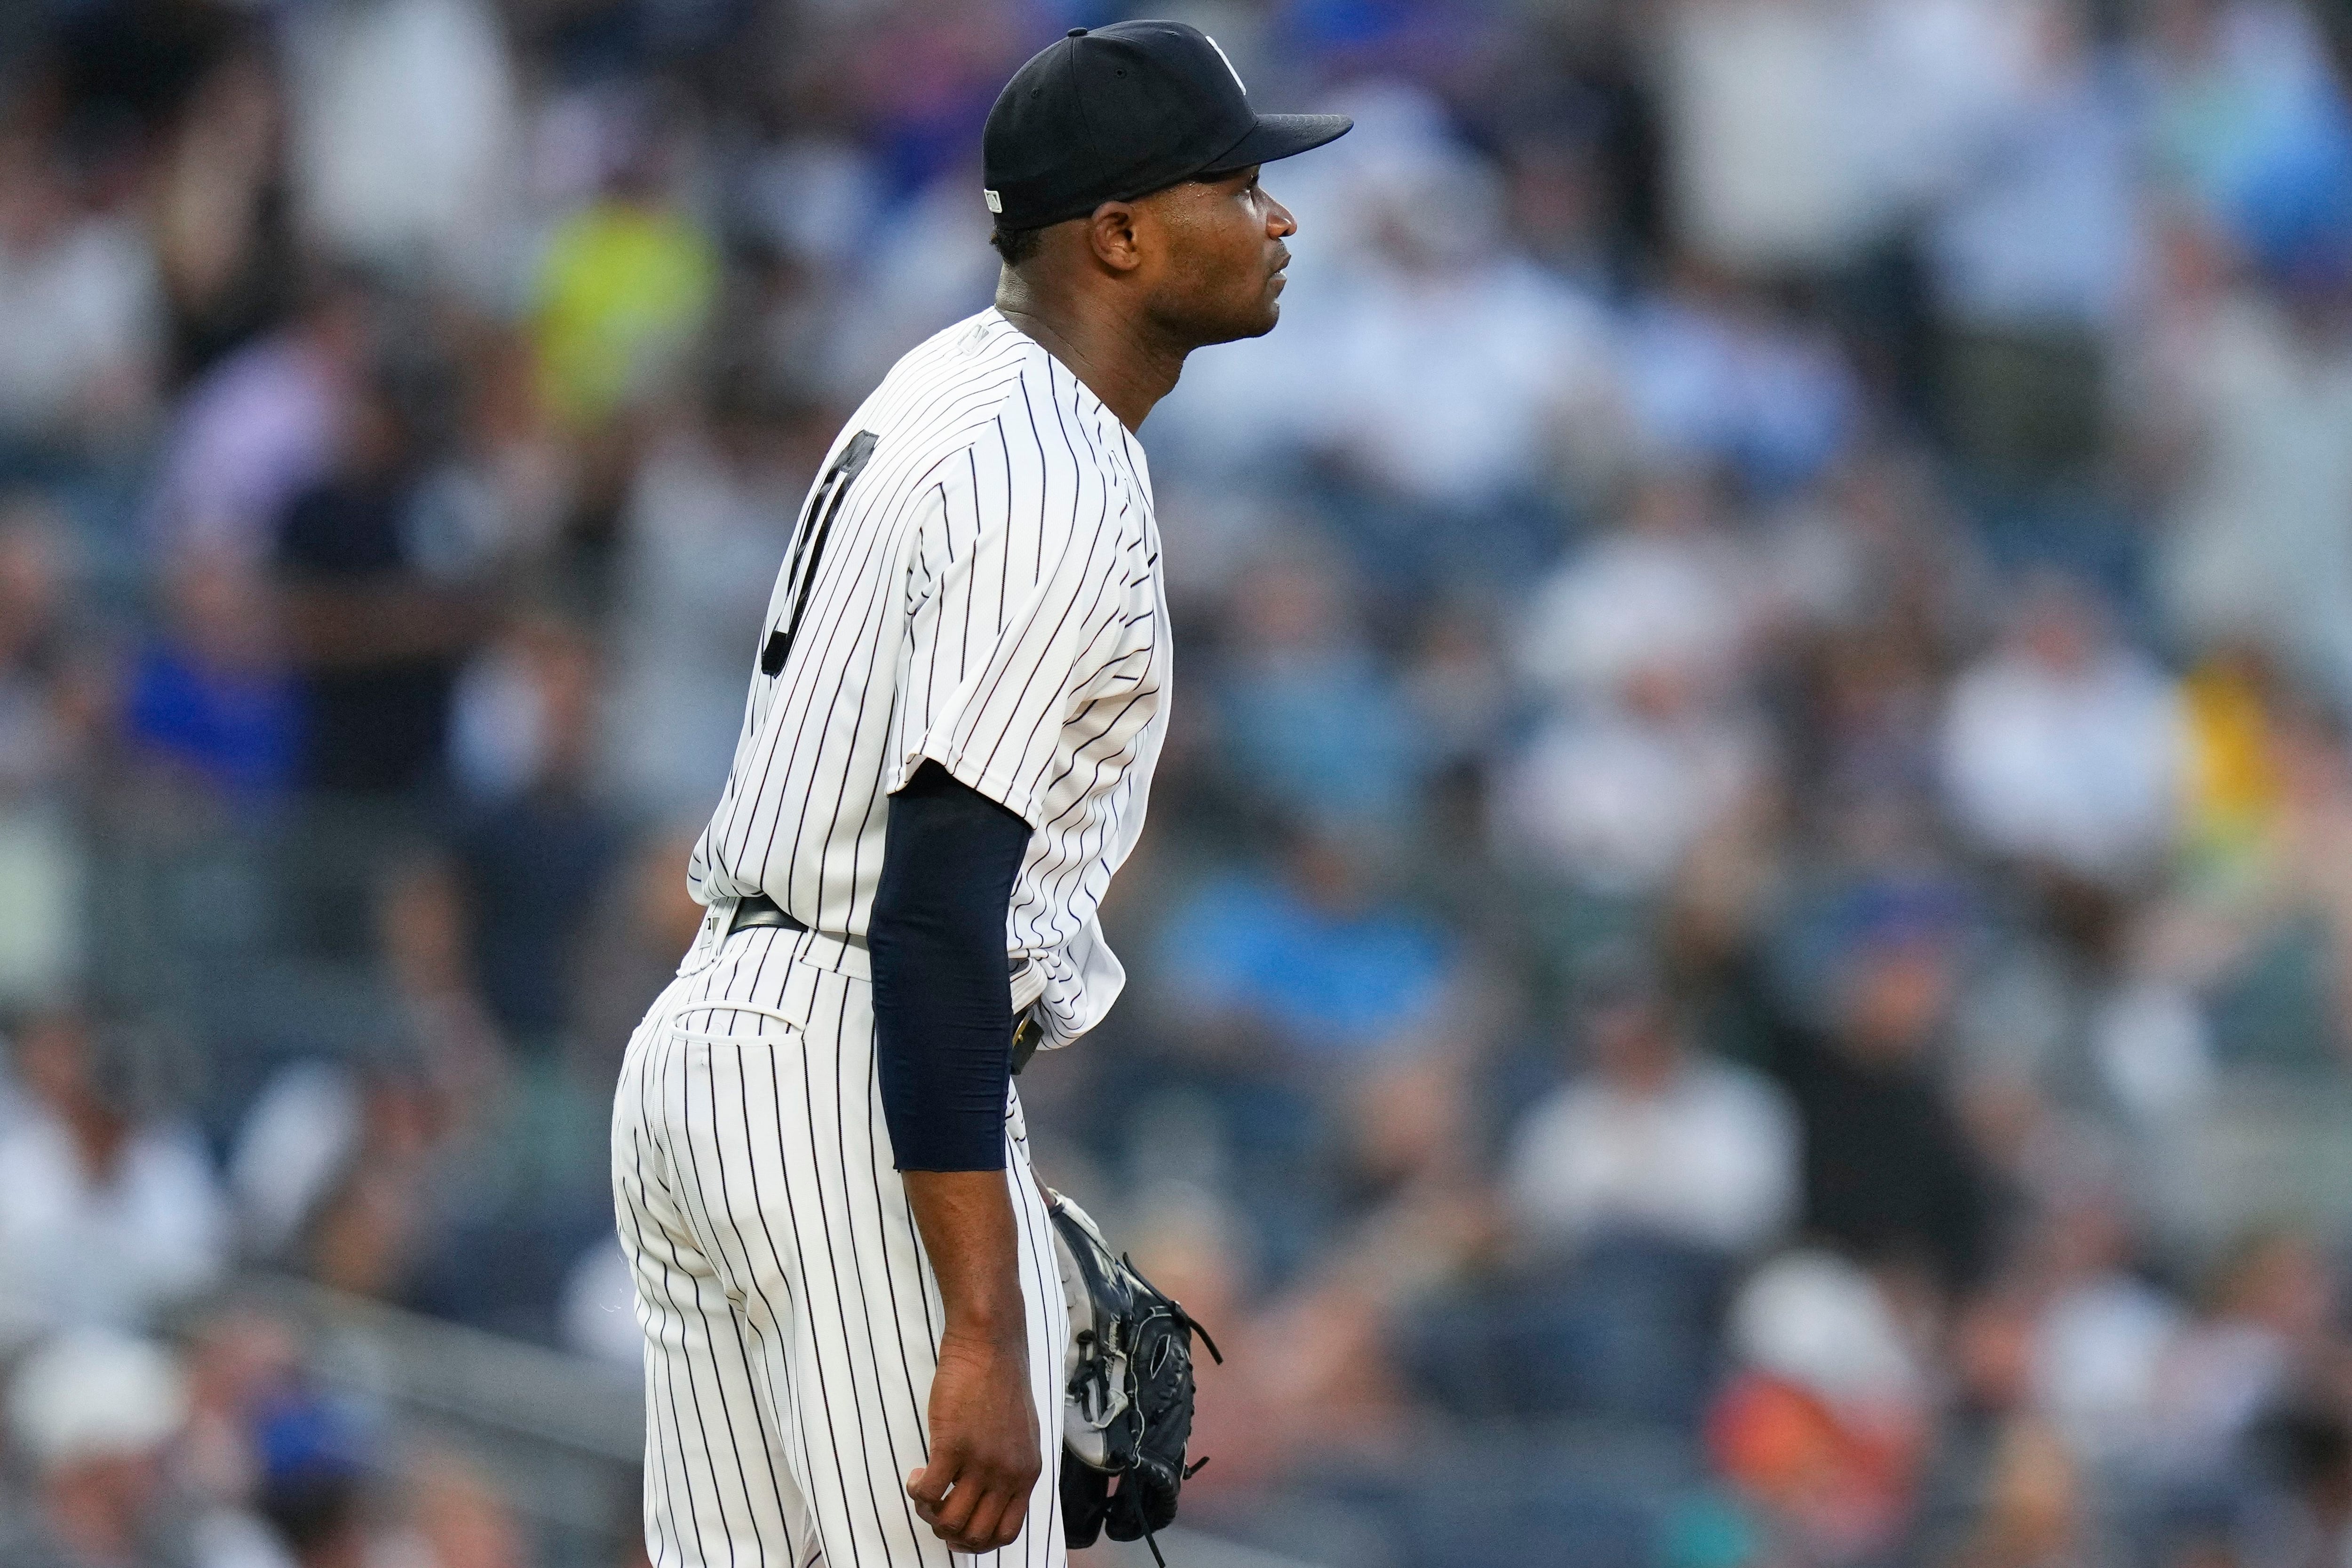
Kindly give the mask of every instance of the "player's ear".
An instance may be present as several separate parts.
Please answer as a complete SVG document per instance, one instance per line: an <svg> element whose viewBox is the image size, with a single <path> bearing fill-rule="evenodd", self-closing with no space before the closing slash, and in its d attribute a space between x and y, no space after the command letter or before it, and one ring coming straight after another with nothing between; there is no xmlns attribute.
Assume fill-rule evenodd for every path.
<svg viewBox="0 0 2352 1568"><path fill-rule="evenodd" d="M1092 252L1102 264L1118 272L1131 271L1141 264L1142 256L1137 235L1137 212L1132 204L1121 201L1101 203L1087 221L1086 233Z"/></svg>

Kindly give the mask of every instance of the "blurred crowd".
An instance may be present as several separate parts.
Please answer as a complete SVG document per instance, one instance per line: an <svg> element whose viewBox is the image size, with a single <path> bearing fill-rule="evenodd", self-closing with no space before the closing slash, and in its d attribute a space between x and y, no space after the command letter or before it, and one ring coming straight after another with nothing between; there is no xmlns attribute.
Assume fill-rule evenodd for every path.
<svg viewBox="0 0 2352 1568"><path fill-rule="evenodd" d="M1302 224L1278 331L1199 356L1146 429L1169 559L1179 679L1150 830L1105 914L1134 982L1108 1024L1023 1076L1042 1162L1218 1334L1186 1516L1316 1561L1378 1568L1613 1567L2317 1568L2352 1561L2352 27L2339 5L2229 0L1168 0L1227 51L1257 102L1352 112L1354 134L1267 177ZM299 1335L220 1292L272 1270L634 1369L637 1350L606 1197L604 1115L625 1035L693 934L684 856L724 777L767 590L816 460L893 357L992 296L976 127L1012 68L1110 0L17 0L0 19L0 1529L28 1568L520 1568L536 1550L497 1489L458 1458L392 1445L307 1383Z"/></svg>
<svg viewBox="0 0 2352 1568"><path fill-rule="evenodd" d="M161 1564L226 1568L520 1568L537 1561L525 1523L477 1463L452 1451L416 1446L386 1467L387 1437L363 1405L333 1396L305 1373L299 1339L278 1315L235 1305L190 1322L184 1345L172 1349L117 1329L92 1325L59 1330L15 1363L5 1410L14 1479L9 1525L0 1545L11 1568L111 1568Z"/></svg>

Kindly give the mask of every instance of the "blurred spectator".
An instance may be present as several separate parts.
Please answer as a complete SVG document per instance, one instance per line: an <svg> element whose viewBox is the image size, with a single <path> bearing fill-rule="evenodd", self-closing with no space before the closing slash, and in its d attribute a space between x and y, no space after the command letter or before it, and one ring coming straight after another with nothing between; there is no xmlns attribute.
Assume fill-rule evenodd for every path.
<svg viewBox="0 0 2352 1568"><path fill-rule="evenodd" d="M1700 1L1672 5L1665 14L1664 102L1676 165L1672 173L1677 232L1702 255L1759 270L1795 264L1830 265L1867 243L1889 214L1868 161L1885 149L1862 116L1879 100L1865 74L1875 62L1853 46L1869 7L1851 4L1810 5L1778 0Z"/></svg>
<svg viewBox="0 0 2352 1568"><path fill-rule="evenodd" d="M1972 143L1926 242L1939 317L1947 325L1940 381L1942 411L1955 451L1986 477L2019 485L2084 480L2098 455L2105 412L2108 336L2134 298L2144 271L2132 179L2135 151L2127 79L2091 37L2091 7L2075 0L2040 0L2012 8L2021 18L2000 87L2005 112Z"/></svg>
<svg viewBox="0 0 2352 1568"><path fill-rule="evenodd" d="M186 1415L185 1380L166 1353L152 1344L105 1330L79 1329L50 1340L18 1366L7 1388L10 1438L36 1475L34 1507L6 1548L7 1562L35 1568L211 1568L188 1553L184 1521L172 1518L163 1458Z"/></svg>
<svg viewBox="0 0 2352 1568"><path fill-rule="evenodd" d="M2181 685L2187 754L2185 800L2187 848L2202 862L2200 869L2225 879L2239 874L2275 821L2282 804L2287 737L2280 732L2288 716L2275 711L2281 695L2268 661L2253 649L2234 645L2222 648L2183 679Z"/></svg>
<svg viewBox="0 0 2352 1568"><path fill-rule="evenodd" d="M1685 256L1675 259L1666 287L1628 313L1623 350L1631 422L1641 455L1653 465L1727 473L1763 497L1774 498L1811 480L1840 456L1857 433L1857 388L1836 344L1734 278Z"/></svg>
<svg viewBox="0 0 2352 1568"><path fill-rule="evenodd" d="M1760 619L1751 557L1711 517L1715 498L1697 476L1661 469L1643 477L1620 527L1579 549L1537 590L1519 650L1522 674L1532 685L1560 702L1605 701L1651 672L1695 689L1703 700L1720 696L1737 680Z"/></svg>
<svg viewBox="0 0 2352 1568"><path fill-rule="evenodd" d="M2352 327L2340 305L2341 285L2286 291L2229 285L2210 238L2192 232L2174 236L2168 308L2152 331L2142 418L2170 449L2180 477L2163 500L2168 527L2160 562L2164 607L2179 628L2201 641L2230 640L2258 646L2340 706L2352 692L2352 645L2347 640L2346 537L2330 520L2352 514L2352 467L2345 434L2352 429Z"/></svg>
<svg viewBox="0 0 2352 1568"><path fill-rule="evenodd" d="M174 320L174 380L207 372L258 333L271 330L296 298L301 268L284 188L283 90L261 30L224 8L200 7L174 17L129 5L112 10L93 31L121 52L110 68L148 88L157 65L168 61L163 78L190 70L185 94L156 106L165 122L158 125L152 232ZM302 420L285 402L310 367L255 363L222 384L203 422L205 444L243 447L236 455L198 448L184 517L166 517L168 533L193 527L202 543L263 545L270 518L255 491L233 483L280 462ZM242 404L260 426L246 439L231 412ZM223 537L223 529L264 529L258 538Z"/></svg>
<svg viewBox="0 0 2352 1568"><path fill-rule="evenodd" d="M451 1453L429 1455L414 1467L408 1540L419 1560L434 1568L526 1568L530 1561L525 1538L509 1505L478 1468Z"/></svg>
<svg viewBox="0 0 2352 1568"><path fill-rule="evenodd" d="M357 1448L303 1382L300 1360L306 1347L287 1323L258 1307L233 1304L198 1322L183 1357L190 1415L171 1455L171 1473L192 1519L191 1532L202 1568L347 1568L364 1561L365 1538L360 1527Z"/></svg>
<svg viewBox="0 0 2352 1568"><path fill-rule="evenodd" d="M278 1172L309 1178L299 1188L288 1180L288 1189L309 1199L294 1215L289 1239L293 1260L300 1271L328 1286L357 1295L393 1301L404 1299L435 1236L434 1161L446 1155L455 1118L445 1094L421 1074L387 1066L370 1072L357 1086L355 1103L333 1092L306 1093L306 1102L277 1113L289 1123L298 1112L311 1119L299 1140L287 1135L287 1165L261 1165L258 1149L249 1166L251 1186L268 1187ZM257 1107L255 1134L266 1126Z"/></svg>
<svg viewBox="0 0 2352 1568"><path fill-rule="evenodd" d="M1337 298L1306 307L1310 332L1324 338L1323 401L1311 438L1336 451L1374 494L1475 517L1549 488L1553 463L1567 456L1592 457L1614 411L1615 369L1605 319L1592 302L1515 252L1503 227L1501 183L1494 171L1451 141L1426 106L1374 101L1372 113L1423 124L1372 154L1354 150L1353 167L1338 176L1349 207L1345 220L1363 239ZM1442 560L1453 552L1424 539L1418 547ZM1442 203L1448 219L1433 225L1426 215ZM1358 134L1378 135L1378 122Z"/></svg>
<svg viewBox="0 0 2352 1568"><path fill-rule="evenodd" d="M1498 827L1507 849L1532 852L1528 865L1598 894L1622 895L1654 894L1672 879L1693 847L1750 804L1768 779L1769 742L1737 693L1708 688L1705 664L1676 659L1686 651L1670 645L1656 658L1638 647L1612 680L1558 707L1503 776ZM1670 570L1655 587L1670 595L1677 588Z"/></svg>
<svg viewBox="0 0 2352 1568"><path fill-rule="evenodd" d="M1783 1043L1779 1069L1795 1101L1802 1125L1803 1223L1811 1233L1843 1245L1870 1262L1920 1270L1948 1290L1967 1284L1983 1269L1993 1239L1993 1197L1988 1173L1967 1140L1938 1077L1937 1054L1958 980L1959 954L1950 915L1931 895L1874 893L1860 895L1832 980L1832 1021L1826 1030L1791 1030Z"/></svg>
<svg viewBox="0 0 2352 1568"><path fill-rule="evenodd" d="M2011 1420L2000 1429L1983 1479L1979 1514L1952 1561L1983 1568L2075 1560L2089 1547L2084 1477L2045 1424L2029 1416Z"/></svg>
<svg viewBox="0 0 2352 1568"><path fill-rule="evenodd" d="M1671 8L1664 95L1675 162L1675 215L1683 237L1712 260L1757 274L1839 269L1882 245L1913 207L1943 197L1948 184L2016 110L2021 75L2035 53L2038 31L2063 15L2068 0L1835 0L1817 5L1780 0L1695 0Z"/></svg>
<svg viewBox="0 0 2352 1568"><path fill-rule="evenodd" d="M790 402L750 367L730 376L704 420L681 421L649 449L627 507L614 635L613 721L605 730L606 772L642 803L681 817L709 810L730 763L742 719L741 685L803 494L832 433L820 413Z"/></svg>
<svg viewBox="0 0 2352 1568"><path fill-rule="evenodd" d="M421 401L428 389L402 383L388 372L362 389L355 402L336 466L325 482L293 499L276 544L288 643L303 677L303 785L341 797L415 797L446 789L450 697L463 654L481 637L488 614L483 594L468 575L480 570L478 542L434 505Z"/></svg>
<svg viewBox="0 0 2352 1568"><path fill-rule="evenodd" d="M2341 1373L2332 1335L2337 1292L2327 1262L2307 1239L2291 1232L2271 1231L2242 1239L2211 1271L2200 1314L2172 1341L2159 1370L2149 1436L2161 1470L2177 1484L2209 1483L2226 1475L2240 1446L2268 1409L2303 1388L2325 1386Z"/></svg>
<svg viewBox="0 0 2352 1568"><path fill-rule="evenodd" d="M2151 661L2120 643L2102 608L2067 582L2044 579L2030 586L2018 605L2002 647L1962 674L1953 688L1943 737L1947 783L1959 823L1988 849L2094 883L2127 885L2155 870L2179 829L2186 739L2182 710L2175 686Z"/></svg>
<svg viewBox="0 0 2352 1568"><path fill-rule="evenodd" d="M542 395L551 410L576 427L590 428L660 389L683 356L716 295L716 258L706 235L668 201L663 184L676 173L663 165L675 153L647 106L633 105L620 111L627 124L618 128L606 193L560 225L549 241L536 282L532 324L539 355Z"/></svg>
<svg viewBox="0 0 2352 1568"><path fill-rule="evenodd" d="M1440 1033L1451 956L1439 934L1381 887L1371 868L1328 833L1307 828L1293 833L1274 877L1241 872L1212 883L1194 894L1167 924L1161 964L1173 999L1217 1037L1277 1040L1297 1061L1343 1069L1366 1065L1390 1051L1414 1054L1431 1048Z"/></svg>
<svg viewBox="0 0 2352 1568"><path fill-rule="evenodd" d="M1438 605L1418 630L1412 663L1403 680L1403 695L1412 710L1412 722L1421 734L1433 775L1449 768L1483 772L1485 760L1500 739L1515 695L1504 666L1491 606L1480 598L1466 595Z"/></svg>
<svg viewBox="0 0 2352 1568"><path fill-rule="evenodd" d="M885 194L874 155L856 140L812 130L764 145L747 161L740 195L751 225L787 256L814 270L814 281L852 260L863 251L866 232Z"/></svg>
<svg viewBox="0 0 2352 1568"><path fill-rule="evenodd" d="M351 1294L405 1304L431 1293L442 1255L454 1249L468 1259L472 1297L454 1291L443 1305L476 1306L533 1274L525 1255L532 1242L510 1241L504 1251L463 1230L512 1197L514 1165L561 1160L570 1152L549 1134L514 1113L515 1085L500 1063L483 1059L486 1044L449 1027L420 1055L383 1049L355 1065L297 1061L265 1082L238 1130L229 1166L251 1254ZM577 1248L568 1230L536 1240L540 1248ZM443 1026L430 1009L418 1009L420 1033ZM484 1255L500 1255L501 1270L484 1273L477 1265ZM500 1151L501 1139L526 1146Z"/></svg>
<svg viewBox="0 0 2352 1568"><path fill-rule="evenodd" d="M361 378L370 327L368 300L351 280L319 281L299 316L283 330L247 345L214 366L183 400L163 449L150 530L165 549L187 549L263 568L278 553L280 519L294 499L328 476L345 441L344 423Z"/></svg>
<svg viewBox="0 0 2352 1568"><path fill-rule="evenodd" d="M2145 1459L2141 1443L2152 1426L2165 1356L2181 1325L2181 1310L2165 1292L2134 1271L2128 1217L2112 1201L2088 1195L2051 1217L2046 1225L2047 1295L2039 1309L2026 1352L2032 1405L2048 1416L2077 1464L2109 1473Z"/></svg>
<svg viewBox="0 0 2352 1568"><path fill-rule="evenodd" d="M152 412L163 355L163 311L153 261L146 237L127 216L89 212L55 150L22 134L0 139L0 462L42 456L118 455Z"/></svg>
<svg viewBox="0 0 2352 1568"><path fill-rule="evenodd" d="M1795 1117L1776 1088L1742 1068L1708 1060L1687 1043L1682 1024L1654 978L1637 970L1592 981L1580 1012L1588 1070L1528 1109L1518 1123L1507 1167L1507 1185L1522 1235L1538 1245L1563 1250L1612 1232L1648 1233L1732 1257L1753 1253L1793 1219L1798 1197L1798 1135Z"/></svg>
<svg viewBox="0 0 2352 1568"><path fill-rule="evenodd" d="M161 634L140 652L127 679L122 723L135 751L156 764L247 802L264 802L292 787L301 738L298 691L281 659L267 595L252 576L232 562L191 554L165 577L166 612Z"/></svg>
<svg viewBox="0 0 2352 1568"><path fill-rule="evenodd" d="M1502 1163L1499 1197L1512 1225L1505 1270L1489 1279L1479 1274L1412 1320L1412 1357L1431 1395L1448 1410L1480 1417L1618 1419L1692 1433L1718 1378L1722 1305L1735 1268L1782 1232L1794 1217L1798 1174L1795 1119L1777 1090L1748 1071L1705 1059L1685 1041L1686 1025L1640 958L1621 950L1591 961L1578 990L1584 1071L1517 1115Z"/></svg>
<svg viewBox="0 0 2352 1568"><path fill-rule="evenodd" d="M1276 807L1311 821L1396 831L1409 809L1423 763L1400 695L1366 645L1331 565L1306 553L1263 561L1236 585L1224 683L1216 696L1226 751L1245 785Z"/></svg>
<svg viewBox="0 0 2352 1568"><path fill-rule="evenodd" d="M439 917L465 933L472 981L505 1039L534 1055L544 1055L571 1022L584 975L583 937L605 898L626 838L626 824L595 789L597 667L594 651L574 627L546 623L524 626L477 670L471 704L460 706L461 755L476 796L455 825L448 876L436 890L454 902Z"/></svg>
<svg viewBox="0 0 2352 1568"><path fill-rule="evenodd" d="M1525 680L1553 699L1547 719L1504 777L1499 828L1508 842L1534 851L1541 866L1581 888L1615 894L1654 893L1673 877L1691 848L1751 800L1765 780L1769 749L1743 699L1740 667L1760 612L1740 549L1710 522L1707 489L1691 479L1661 472L1639 486L1622 529L1574 553L1538 593L1523 633L1518 655Z"/></svg>
<svg viewBox="0 0 2352 1568"><path fill-rule="evenodd" d="M264 1478L268 1461L257 1426L263 1409L295 1387L303 1344L287 1323L258 1306L233 1302L195 1323L184 1356L190 1413L175 1462L187 1487L225 1504L247 1498Z"/></svg>
<svg viewBox="0 0 2352 1568"><path fill-rule="evenodd" d="M0 1290L11 1334L60 1323L92 1322L133 1326L212 1283L227 1262L227 1219L206 1154L189 1129L151 1117L141 1103L136 1064L119 1033L110 1040L86 1017L65 1011L33 1019L16 1037L13 1067L26 1095L25 1113L0 1133L0 1248L12 1261Z"/></svg>
<svg viewBox="0 0 2352 1568"><path fill-rule="evenodd" d="M246 1251L252 1256L275 1261L288 1254L328 1185L339 1176L359 1135L362 1090L359 1075L341 1064L310 1060L284 1066L257 1092L235 1135L227 1166L228 1190L237 1207Z"/></svg>
<svg viewBox="0 0 2352 1568"><path fill-rule="evenodd" d="M2344 206L2344 89L2329 60L2320 20L2326 11L2271 0L2173 0L2156 7L2140 45L2154 95L2145 123L2165 187L2188 193L2268 265L2290 272L2341 264L2352 211Z"/></svg>
<svg viewBox="0 0 2352 1568"><path fill-rule="evenodd" d="M1884 1551L1898 1531L1924 1455L1929 1411L1926 1381L1896 1308L1869 1274L1832 1255L1798 1250L1767 1263L1743 1287L1731 1311L1730 1339L1742 1368L1727 1385L1708 1420L1708 1444L1729 1477L1767 1509L1805 1562L1865 1561Z"/></svg>
<svg viewBox="0 0 2352 1568"><path fill-rule="evenodd" d="M364 1462L369 1457L336 1407L289 1380L268 1390L247 1416L254 1431L261 1473L256 1490L259 1513L294 1568L352 1568L382 1559L387 1552L373 1522Z"/></svg>
<svg viewBox="0 0 2352 1568"><path fill-rule="evenodd" d="M309 231L343 256L385 268L451 277L486 292L502 282L494 267L501 227L511 220L516 105L500 22L493 9L471 0L368 0L363 4L311 10L298 16L291 37L292 159L298 201Z"/></svg>
<svg viewBox="0 0 2352 1568"><path fill-rule="evenodd" d="M2275 769L2275 810L2266 815L2248 880L2208 893L2202 906L2223 916L2215 945L2187 941L2179 962L2184 978L2226 989L2233 977L2281 949L2319 939L2309 957L2310 1002L2284 1039L2263 1040L2218 1016L2216 1049L2289 1061L2314 1049L2329 1056L2342 1050L2347 1020L2346 978L2352 971L2352 909L2347 904L2344 869L2352 858L2352 757L2341 723L2329 714L2288 708L2266 715L2264 758Z"/></svg>

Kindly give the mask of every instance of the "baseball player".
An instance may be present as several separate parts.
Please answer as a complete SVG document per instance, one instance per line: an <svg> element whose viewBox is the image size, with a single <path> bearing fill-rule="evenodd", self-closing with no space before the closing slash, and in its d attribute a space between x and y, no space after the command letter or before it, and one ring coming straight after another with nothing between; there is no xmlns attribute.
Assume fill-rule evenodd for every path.
<svg viewBox="0 0 2352 1568"><path fill-rule="evenodd" d="M1164 726L1171 655L1148 466L1133 434L1196 347L1264 334L1276 324L1292 216L1259 185L1258 165L1323 144L1349 128L1344 117L1259 115L1214 41L1185 25L1143 20L1072 33L1027 62L1002 93L983 132L984 196L1003 264L996 305L908 352L848 422L808 497L771 599L733 766L688 873L708 914L684 963L632 1038L616 1097L612 1145L617 1216L647 1341L646 1531L659 1568L877 1568L984 1562L1042 1568L1066 1562L1057 1490L1066 1311L1011 1075L1015 1026L1055 1047L1099 1021L1125 979L1096 922L1098 901L1136 840Z"/></svg>

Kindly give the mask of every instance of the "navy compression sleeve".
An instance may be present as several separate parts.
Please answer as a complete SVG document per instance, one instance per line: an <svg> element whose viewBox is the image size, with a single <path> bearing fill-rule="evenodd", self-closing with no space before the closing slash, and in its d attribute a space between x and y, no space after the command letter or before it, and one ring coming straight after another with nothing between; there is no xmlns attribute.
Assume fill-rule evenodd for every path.
<svg viewBox="0 0 2352 1568"><path fill-rule="evenodd" d="M885 853L868 930L880 1090L897 1169L929 1171L995 1170L1004 1166L1003 1131L1013 1026L1005 930L1012 891L1031 831L1023 818L955 779L935 762L926 762L889 802Z"/></svg>

